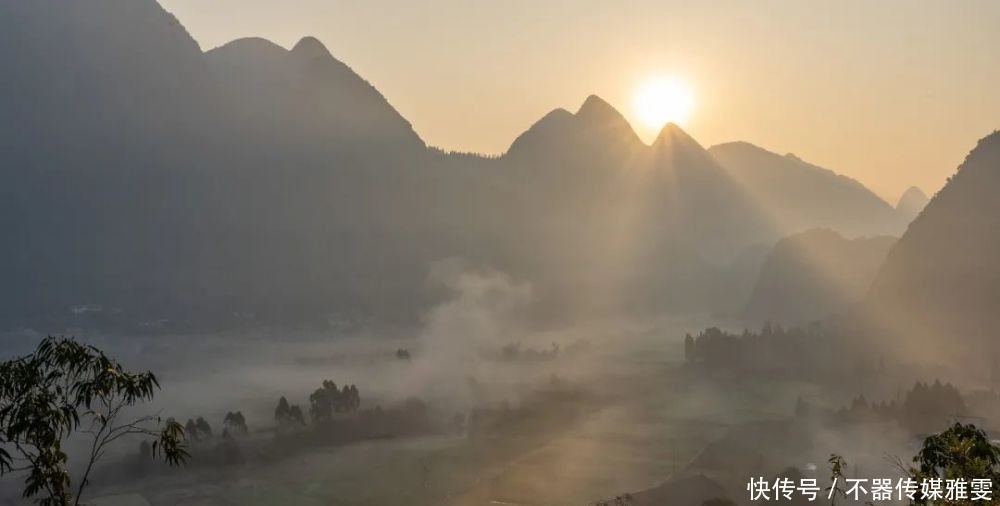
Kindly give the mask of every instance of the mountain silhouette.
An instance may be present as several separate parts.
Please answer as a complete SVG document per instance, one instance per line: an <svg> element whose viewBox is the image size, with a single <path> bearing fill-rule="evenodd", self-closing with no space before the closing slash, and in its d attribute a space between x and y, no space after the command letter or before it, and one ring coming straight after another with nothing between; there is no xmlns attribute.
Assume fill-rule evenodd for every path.
<svg viewBox="0 0 1000 506"><path fill-rule="evenodd" d="M531 164L535 165L553 163L587 164L594 165L600 162L611 163L617 165L645 147L624 116L604 100L594 95L589 95L575 114L562 109L556 109L547 114L514 140L503 157L514 164Z"/></svg>
<svg viewBox="0 0 1000 506"><path fill-rule="evenodd" d="M926 360L952 360L952 365L963 364L969 371L986 369L997 354L996 328L1000 321L996 311L997 289L1000 284L1000 271L996 267L996 260L1000 255L1000 204L995 197L1000 184L1000 132L995 132L979 141L952 177L913 221L888 256L874 283L868 299L868 310L882 338L891 343L908 342L907 351Z"/></svg>
<svg viewBox="0 0 1000 506"><path fill-rule="evenodd" d="M445 253L404 248L424 221L406 220L432 196L413 198L407 193L434 186L433 178L421 169L432 156L414 132L374 88L329 55L317 41L306 38L290 52L261 40L245 40L205 55L179 22L152 0L101 0L72 4L45 0L38 2L3 2L0 20L0 66L23 69L0 82L0 152L5 163L0 175L1 211L11 238L0 247L0 268L8 282L0 295L0 320L9 326L37 320L64 323L71 306L94 303L131 323L170 320L175 325L197 325L240 312L289 321L307 316L323 322L331 312L352 312L356 306L383 307L388 315L408 311L426 276L428 259Z"/></svg>
<svg viewBox="0 0 1000 506"><path fill-rule="evenodd" d="M240 39L205 53L205 58L227 91L227 95L237 103L242 122L264 128L271 127L271 135L288 135L303 145L308 141L326 145L380 147L412 150L425 147L411 126L374 87L329 53L325 46L313 37L304 37L289 51L262 39Z"/></svg>
<svg viewBox="0 0 1000 506"><path fill-rule="evenodd" d="M817 227L833 229L848 236L877 235L882 234L899 235L909 219L900 216L891 206L857 181L803 161L791 154L782 156L745 142L733 142L714 146L708 150L732 176L746 186L776 224L782 229L795 232Z"/></svg>
<svg viewBox="0 0 1000 506"><path fill-rule="evenodd" d="M619 310L657 313L732 307L745 295L731 287L753 276L758 248L790 232L788 223L772 222L759 196L677 125L667 125L651 146L641 142L623 115L598 96L587 97L575 114L558 108L529 127L500 158L450 154L427 146L380 92L314 38L304 37L290 50L258 38L240 39L204 53L177 20L152 0L98 0L70 3L41 0L34 2L4 2L0 8L0 67L16 70L0 81L0 217L9 237L0 246L0 326L36 325L52 328L97 325L146 328L154 322L171 331L219 326L266 323L325 326L331 321L417 319L442 294L427 285L427 274L436 261L457 257L532 284L536 305L547 315ZM71 307L104 307L80 317Z"/></svg>
<svg viewBox="0 0 1000 506"><path fill-rule="evenodd" d="M913 186L905 191L900 198L896 206L897 212L911 220L913 219L922 211L929 201L929 199L925 193L917 187Z"/></svg>
<svg viewBox="0 0 1000 506"><path fill-rule="evenodd" d="M661 159L666 159L679 166L692 165L708 165L715 166L716 163L709 153L694 139L674 123L667 123L661 130L652 144L653 149Z"/></svg>
<svg viewBox="0 0 1000 506"><path fill-rule="evenodd" d="M599 97L589 96L575 114L559 109L546 115L518 137L500 161L505 172L515 178L514 185L527 183L519 213L525 221L544 221L546 227L535 230L543 236L527 236L542 247L558 237L556 250L530 255L537 260L557 255L543 265L560 265L560 272L571 277L558 283L566 288L561 297L572 298L597 292L620 306L637 308L649 306L651 301L671 307L685 305L703 308L706 303L728 305L738 296L726 286L731 280L717 272L742 262L741 252L757 243L773 241L781 231L771 229L745 190L724 171L701 145L675 124L666 125L652 146L643 144L620 112ZM541 278L549 275L540 267L532 275ZM567 251L573 251L573 261L566 261Z"/></svg>
<svg viewBox="0 0 1000 506"><path fill-rule="evenodd" d="M775 245L765 262L746 307L745 317L757 322L771 321L786 324L801 324L822 319L840 312L863 300L878 270L883 263L896 238L885 236L848 239L829 229L814 229L784 238Z"/></svg>
<svg viewBox="0 0 1000 506"><path fill-rule="evenodd" d="M633 145L640 141L629 123L620 112L603 99L595 95L589 95L582 104L575 116L586 128L603 133L602 137L609 143L620 142L629 143Z"/></svg>
<svg viewBox="0 0 1000 506"><path fill-rule="evenodd" d="M4 114L0 132L0 149L19 151L24 144L44 139L46 149L70 161L77 156L90 156L108 144L108 133L114 133L117 153L148 149L151 140L161 135L185 135L186 127L203 122L214 116L214 107L206 92L210 87L203 77L205 65L199 47L177 20L152 0L105 0L84 3L42 0L35 2L4 2L0 8L0 61L9 70L0 82L0 112Z"/></svg>

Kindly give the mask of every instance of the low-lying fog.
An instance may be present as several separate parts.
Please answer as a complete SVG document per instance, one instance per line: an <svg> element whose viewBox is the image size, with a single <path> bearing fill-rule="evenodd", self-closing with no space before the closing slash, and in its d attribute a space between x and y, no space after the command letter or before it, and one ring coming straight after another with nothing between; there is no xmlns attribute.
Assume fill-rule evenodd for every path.
<svg viewBox="0 0 1000 506"><path fill-rule="evenodd" d="M858 388L768 375L746 377L699 373L685 366L684 337L719 319L608 320L542 330L528 323L532 288L494 272L459 271L442 274L453 296L428 313L421 327L311 334L264 331L239 335L144 337L132 340L85 338L133 368L156 371L162 387L154 402L140 409L181 421L203 417L213 428L213 436L189 441L192 457L187 467L179 470L138 459L138 440L123 442L105 461L87 497L100 505L331 504L584 505L629 491L639 505L725 496L746 503L745 482L752 476L769 476L793 467L800 474L827 478L826 458L833 452L849 456L852 472L877 477L898 477L892 455L907 460L916 449L913 438L891 423L833 425L796 413L803 401L830 412L850 403ZM361 407L320 423L310 419L310 396L326 380L359 388ZM274 413L280 397L303 409L307 426L280 427ZM238 411L245 416L248 434L221 439L226 414ZM4 480L5 498L16 504L17 480ZM27 351L37 338L21 335L22 351ZM872 384L868 396L892 389Z"/></svg>

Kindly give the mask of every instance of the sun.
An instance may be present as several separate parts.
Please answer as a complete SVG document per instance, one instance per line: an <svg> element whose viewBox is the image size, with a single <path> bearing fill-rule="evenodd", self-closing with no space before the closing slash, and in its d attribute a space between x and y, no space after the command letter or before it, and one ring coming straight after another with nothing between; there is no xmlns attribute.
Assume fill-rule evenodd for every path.
<svg viewBox="0 0 1000 506"><path fill-rule="evenodd" d="M652 129L658 130L668 123L674 123L682 125L688 120L695 106L694 96L690 87L682 80L676 78L662 77L648 80L641 84L635 93L633 103L635 116L646 126Z"/></svg>

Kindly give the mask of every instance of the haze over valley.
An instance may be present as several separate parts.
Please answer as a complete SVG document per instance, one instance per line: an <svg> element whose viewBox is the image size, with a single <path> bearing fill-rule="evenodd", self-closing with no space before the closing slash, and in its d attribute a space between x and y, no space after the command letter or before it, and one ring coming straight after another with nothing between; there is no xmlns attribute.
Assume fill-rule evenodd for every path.
<svg viewBox="0 0 1000 506"><path fill-rule="evenodd" d="M781 146L758 146L740 139L704 146L681 125L700 113L698 92L681 79L650 79L627 108L592 93L568 110L554 104L493 155L430 146L387 95L316 37L304 36L287 48L262 37L244 37L207 49L157 0L0 1L0 151L0 329L8 384L0 388L0 450L22 451L23 442L15 419L48 378L115 371L115 381L139 380L102 360L112 357L128 370L156 372L147 388L122 388L128 406L108 413L139 417L157 429L128 427L105 452L87 445L94 431L69 421L58 439L75 504L118 505L675 505L752 505L745 485L751 477L829 478L830 454L842 455L866 478L896 478L902 471L884 456L909 463L925 438L966 419L995 440L1000 415L996 343L1000 245L1000 133L987 131L949 158L965 159L942 189L922 188L926 173L891 183L907 190L892 203L857 179L804 159ZM59 487L50 475L35 496L24 491L34 475L0 461L0 504L26 504ZM172 448L185 448L183 467L159 462ZM56 376L30 375L30 366L70 367ZM98 365L73 369L60 353ZM100 464L83 465L85 455L100 455Z"/></svg>

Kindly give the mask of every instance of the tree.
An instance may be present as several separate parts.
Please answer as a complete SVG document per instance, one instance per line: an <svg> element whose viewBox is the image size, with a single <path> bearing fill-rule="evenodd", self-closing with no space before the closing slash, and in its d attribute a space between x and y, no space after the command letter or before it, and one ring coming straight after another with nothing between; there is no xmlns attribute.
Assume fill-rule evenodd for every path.
<svg viewBox="0 0 1000 506"><path fill-rule="evenodd" d="M195 423L198 432L200 436L206 439L212 439L213 433L210 424L202 417L198 417Z"/></svg>
<svg viewBox="0 0 1000 506"><path fill-rule="evenodd" d="M847 492L843 487L845 480L844 470L847 468L847 461L841 455L835 454L831 454L828 459L831 471L830 479L831 485L825 488L827 494L830 499L830 506L836 506L837 497L841 497L847 500L848 498Z"/></svg>
<svg viewBox="0 0 1000 506"><path fill-rule="evenodd" d="M299 425L304 425L306 424L303 412L301 408L297 405L292 405L289 410L288 418L290 422L295 423Z"/></svg>
<svg viewBox="0 0 1000 506"><path fill-rule="evenodd" d="M290 408L287 400L283 395L279 400L274 414L275 420L279 427L283 425L287 424L290 414Z"/></svg>
<svg viewBox="0 0 1000 506"><path fill-rule="evenodd" d="M335 397L335 410L338 412L346 412L350 411L353 404L352 397L352 390L350 386L344 385L340 394Z"/></svg>
<svg viewBox="0 0 1000 506"><path fill-rule="evenodd" d="M360 407L361 401L359 390L355 385L344 385L341 390L334 381L324 380L321 387L309 396L311 418L316 422L330 421L335 413L341 413L357 411Z"/></svg>
<svg viewBox="0 0 1000 506"><path fill-rule="evenodd" d="M938 380L931 384L917 382L911 391L907 392L901 406L900 416L902 425L917 433L925 433L936 432L946 427L952 417L964 415L968 410L959 390L948 382L943 384Z"/></svg>
<svg viewBox="0 0 1000 506"><path fill-rule="evenodd" d="M27 472L23 498L35 498L42 506L60 506L79 505L95 463L101 459L112 444L122 438L133 435L153 437L150 455L162 457L169 465L181 465L188 456L184 444L184 428L171 419L162 425L158 416L125 417L124 410L151 400L160 386L152 372L131 372L96 348L68 339L49 336L41 342L33 353L0 364L0 475L15 472ZM82 475L74 483L69 474L69 457L63 449L65 441L74 434L88 439L88 450L83 456Z"/></svg>
<svg viewBox="0 0 1000 506"><path fill-rule="evenodd" d="M338 411L343 412L353 412L359 409L361 401L358 388L353 384L349 385L345 385L338 399Z"/></svg>
<svg viewBox="0 0 1000 506"><path fill-rule="evenodd" d="M987 434L972 424L955 423L952 427L938 434L931 435L925 439L921 449L913 459L915 466L910 468L908 474L917 481L935 478L945 480L962 478L966 480L981 479L988 479L995 484L1000 478L1000 448L992 444ZM970 505L975 503L968 500L948 500L934 499L934 505ZM931 504L930 500L918 494L915 502L922 505Z"/></svg>
<svg viewBox="0 0 1000 506"><path fill-rule="evenodd" d="M336 384L330 381L324 381L322 387L316 390L310 397L310 413L314 422L318 422L329 421L332 417L334 407L333 398L338 392Z"/></svg>
<svg viewBox="0 0 1000 506"><path fill-rule="evenodd" d="M193 419L189 419L185 425L185 433L187 438L194 441L199 441L200 439L198 432L197 425Z"/></svg>
<svg viewBox="0 0 1000 506"><path fill-rule="evenodd" d="M275 420L279 431L286 428L301 426L306 424L302 409L297 405L290 405L284 396L279 399L278 404L275 410Z"/></svg>
<svg viewBox="0 0 1000 506"><path fill-rule="evenodd" d="M224 419L224 427L229 435L237 434L242 435L247 435L249 431L244 415L239 411L234 412L227 412L227 413Z"/></svg>

